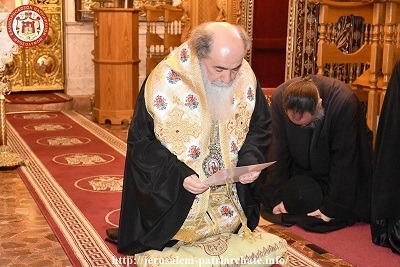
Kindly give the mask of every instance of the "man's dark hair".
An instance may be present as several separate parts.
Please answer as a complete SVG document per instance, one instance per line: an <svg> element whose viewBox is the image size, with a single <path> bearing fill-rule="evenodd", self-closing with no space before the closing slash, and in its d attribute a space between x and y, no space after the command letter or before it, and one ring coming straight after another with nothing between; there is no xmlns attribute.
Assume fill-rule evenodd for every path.
<svg viewBox="0 0 400 267"><path fill-rule="evenodd" d="M316 85L309 77L306 77L301 79L290 84L284 92L283 95L283 108L285 111L289 110L293 110L294 112L303 114L305 112L309 112L313 115L315 114L319 99L319 94L318 89Z"/></svg>

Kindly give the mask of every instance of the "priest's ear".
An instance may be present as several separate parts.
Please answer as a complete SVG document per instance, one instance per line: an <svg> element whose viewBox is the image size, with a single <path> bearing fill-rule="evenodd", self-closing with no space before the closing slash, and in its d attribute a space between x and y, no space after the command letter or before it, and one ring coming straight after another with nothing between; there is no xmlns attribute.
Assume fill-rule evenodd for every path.
<svg viewBox="0 0 400 267"><path fill-rule="evenodd" d="M318 105L318 107L322 107L322 100L319 96L318 99L317 107Z"/></svg>

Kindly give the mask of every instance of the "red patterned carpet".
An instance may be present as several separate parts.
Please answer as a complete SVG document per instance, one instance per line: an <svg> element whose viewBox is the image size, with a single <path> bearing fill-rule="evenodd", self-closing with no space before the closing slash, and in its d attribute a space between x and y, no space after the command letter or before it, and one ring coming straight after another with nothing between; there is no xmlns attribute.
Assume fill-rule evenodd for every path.
<svg viewBox="0 0 400 267"><path fill-rule="evenodd" d="M114 245L104 242L106 229L115 226L118 222L126 144L77 113L45 112L35 113L16 113L7 115L8 143L14 151L28 159L29 163L25 166L19 168L19 173L57 236L74 266L118 266L116 259L122 256L117 253Z"/></svg>
<svg viewBox="0 0 400 267"><path fill-rule="evenodd" d="M69 111L61 112L38 112L16 113L7 114L8 143L16 153L20 154L29 160L28 164L19 168L19 173L51 226L74 266L120 266L132 259L116 253L116 246L105 241L106 229L117 226L119 214L126 145L123 141L77 113ZM290 246L289 251L289 266L354 266L349 263L290 232L285 228L273 225L263 226L263 229L285 238Z"/></svg>
<svg viewBox="0 0 400 267"><path fill-rule="evenodd" d="M390 249L373 244L369 224L361 223L357 223L353 225L330 233L324 234L308 232L299 227L293 226L285 230L302 237L308 240L308 243L314 247L318 246L324 249L319 253L322 255L328 251L336 255L340 255L345 260L352 263L356 266L369 267L375 267L380 266L384 267L389 266L400 266L400 255L393 253Z"/></svg>
<svg viewBox="0 0 400 267"><path fill-rule="evenodd" d="M25 92L14 92L6 96L6 102L10 104L39 104L58 103L71 101L72 99L71 97L61 93L51 92L31 92L33 93Z"/></svg>

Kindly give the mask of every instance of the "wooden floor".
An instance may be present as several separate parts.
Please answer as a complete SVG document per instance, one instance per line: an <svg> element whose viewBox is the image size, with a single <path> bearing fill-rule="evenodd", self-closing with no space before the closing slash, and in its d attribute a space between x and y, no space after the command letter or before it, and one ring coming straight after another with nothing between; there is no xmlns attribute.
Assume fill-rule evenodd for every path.
<svg viewBox="0 0 400 267"><path fill-rule="evenodd" d="M56 266L72 266L68 258L50 227L23 182L20 178L15 168L0 168L0 266L16 266L20 267L27 266L31 267ZM125 141L127 136L128 125L100 125L105 129ZM93 120L90 113L83 114Z"/></svg>

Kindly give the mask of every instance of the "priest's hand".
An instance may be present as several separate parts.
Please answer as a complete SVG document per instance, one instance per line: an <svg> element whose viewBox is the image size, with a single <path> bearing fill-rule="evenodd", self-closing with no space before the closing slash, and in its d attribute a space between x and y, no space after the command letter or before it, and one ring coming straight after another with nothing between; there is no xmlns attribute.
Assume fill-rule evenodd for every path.
<svg viewBox="0 0 400 267"><path fill-rule="evenodd" d="M274 207L272 213L274 214L289 213L286 210L284 205L283 202L280 202L279 204Z"/></svg>
<svg viewBox="0 0 400 267"><path fill-rule="evenodd" d="M319 209L315 211L307 214L307 216L311 216L324 220L325 222L329 222L332 218L328 217L325 215L324 215Z"/></svg>
<svg viewBox="0 0 400 267"><path fill-rule="evenodd" d="M183 187L188 191L194 194L200 194L207 190L209 187L209 186L202 183L197 175L193 174L193 175L186 177L183 182Z"/></svg>
<svg viewBox="0 0 400 267"><path fill-rule="evenodd" d="M239 177L239 182L243 184L246 184L254 182L259 176L261 172L262 171L255 171L247 173L240 175Z"/></svg>

